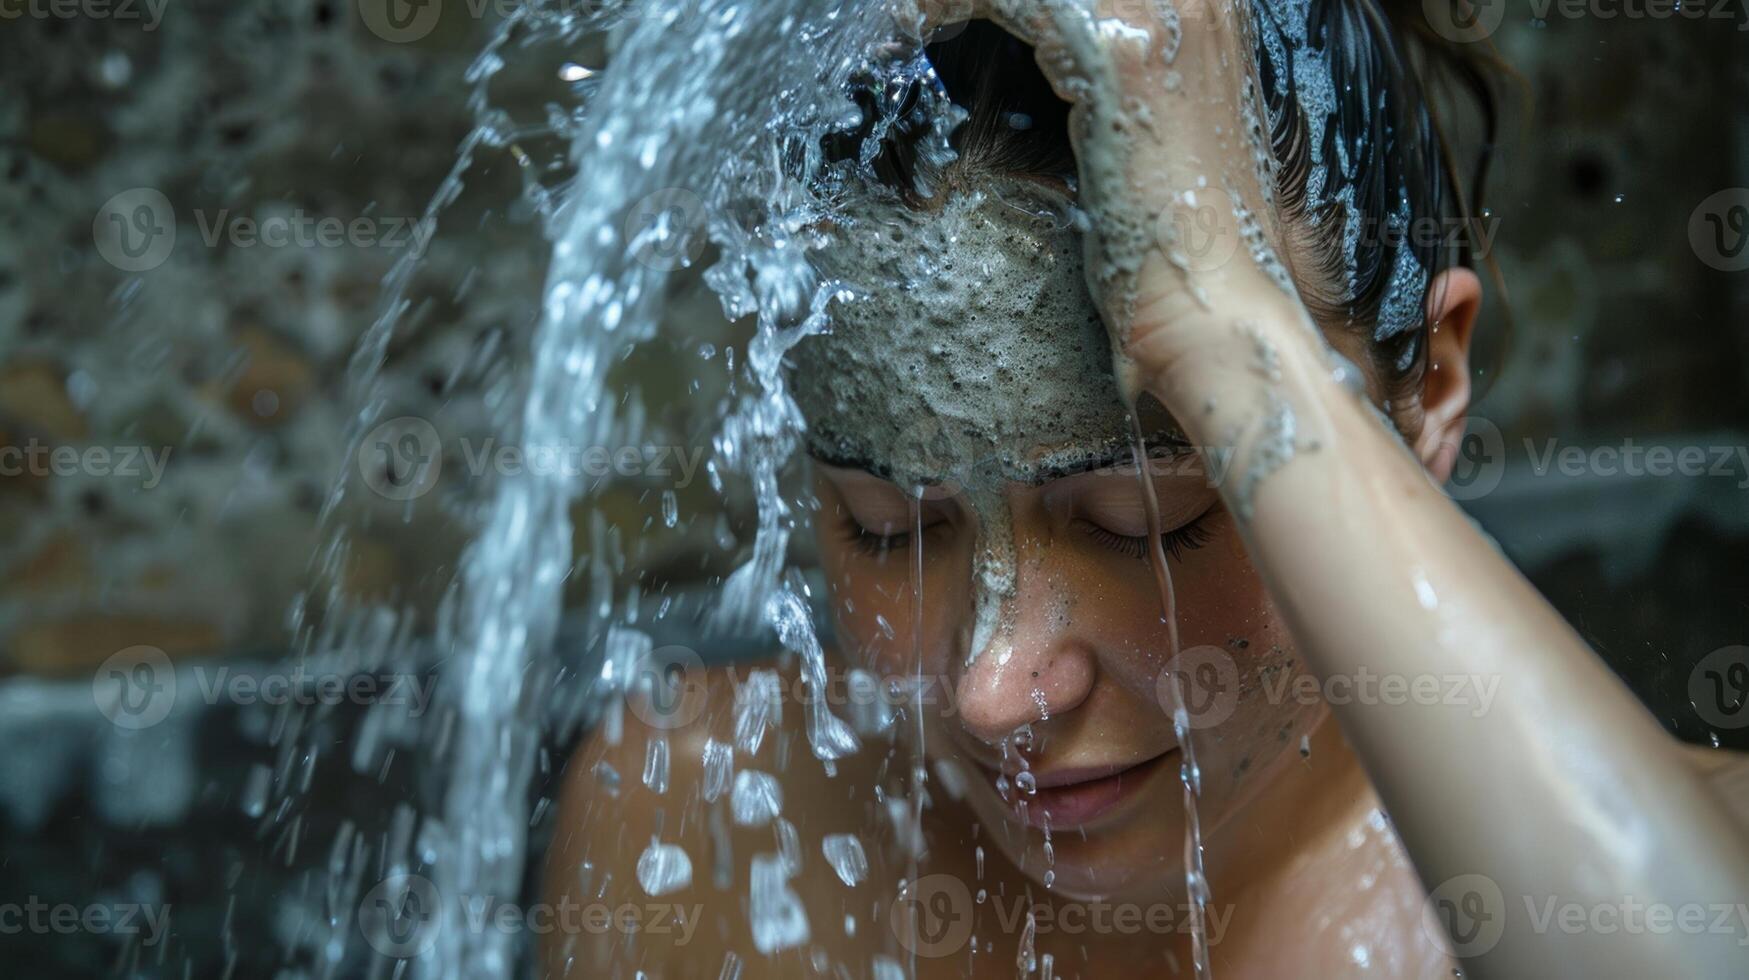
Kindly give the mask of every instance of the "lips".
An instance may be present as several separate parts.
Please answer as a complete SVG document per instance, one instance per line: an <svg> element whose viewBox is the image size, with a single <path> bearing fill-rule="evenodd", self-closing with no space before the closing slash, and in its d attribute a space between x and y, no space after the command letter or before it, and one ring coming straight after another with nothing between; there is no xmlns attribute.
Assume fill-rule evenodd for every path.
<svg viewBox="0 0 1749 980"><path fill-rule="evenodd" d="M1137 793L1142 785L1158 773L1177 750L1173 749L1140 763L1043 771L1036 775L1036 793L1026 797L1025 822L1033 827L1062 829L1090 824L1111 813Z"/></svg>

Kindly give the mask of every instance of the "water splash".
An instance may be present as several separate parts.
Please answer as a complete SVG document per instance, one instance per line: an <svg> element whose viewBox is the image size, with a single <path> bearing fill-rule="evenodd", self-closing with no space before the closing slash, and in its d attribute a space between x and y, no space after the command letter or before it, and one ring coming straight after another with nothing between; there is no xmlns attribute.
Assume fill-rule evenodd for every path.
<svg viewBox="0 0 1749 980"><path fill-rule="evenodd" d="M624 436L607 383L608 370L632 347L656 335L666 277L688 264L697 226L705 228L721 255L706 275L731 319L754 315L758 327L746 364L756 381L717 442L720 462L753 478L760 523L752 559L726 584L722 620L730 627L763 617L803 659L805 679L824 690L823 656L797 589L779 578L788 533L776 478L802 424L779 374L784 351L801 337L823 328L833 285L815 281L800 235L821 212L806 178L820 170L820 137L855 121L846 83L893 28L890 14L879 5L770 0L756 4L699 0L621 18L629 4L615 4L594 19L545 21L532 26L571 32L613 26L617 43L606 68L593 75L589 110L575 119L571 150L579 181L562 195L541 197L554 247L527 385L511 424L526 447L617 444ZM553 642L572 561L573 505L586 491L579 474L555 468L501 480L447 607L441 645L455 653L448 678L456 709L435 876L444 895L515 894L522 876L528 817L524 803L541 721L524 680ZM505 977L515 959L511 936L494 931L472 936L455 902L446 910L430 973L447 978ZM762 951L805 939L807 924L778 864L754 857L756 940ZM833 759L855 747L854 735L816 699L808 724L816 755ZM477 63L482 78L501 67L502 38ZM658 214L641 229L631 214L655 202ZM735 800L756 775L745 770L736 776Z"/></svg>
<svg viewBox="0 0 1749 980"><path fill-rule="evenodd" d="M1180 777L1183 788L1186 823L1184 859L1194 970L1199 980L1211 978L1206 920L1209 891L1205 870L1199 812L1200 782L1189 717L1176 679L1159 687L1166 694L1181 755ZM1174 586L1164 550L1161 519L1157 494L1148 465L1147 446L1139 419L1132 410L1133 453L1142 490L1149 528L1149 556L1159 590L1163 618L1168 628L1167 670L1176 670L1181 648Z"/></svg>

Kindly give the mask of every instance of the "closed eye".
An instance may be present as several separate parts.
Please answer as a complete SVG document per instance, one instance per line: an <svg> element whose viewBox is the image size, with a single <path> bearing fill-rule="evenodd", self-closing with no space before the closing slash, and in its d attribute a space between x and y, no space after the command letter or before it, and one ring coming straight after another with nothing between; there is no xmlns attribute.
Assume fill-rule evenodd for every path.
<svg viewBox="0 0 1749 980"><path fill-rule="evenodd" d="M1139 560L1146 559L1148 554L1148 539L1144 536L1131 536L1118 534L1092 521L1076 517L1071 523L1101 546ZM1183 553L1202 547L1212 539L1214 532L1206 526L1208 511L1178 528L1161 534L1161 542L1166 553L1174 560L1182 560Z"/></svg>
<svg viewBox="0 0 1749 980"><path fill-rule="evenodd" d="M907 524L905 530L896 530L891 524L884 524L877 530L866 527L852 515L845 513L841 529L842 538L860 553L877 557L896 550L902 550L910 546L916 536L916 529ZM934 530L949 524L947 520L938 518L933 520L926 520L921 529L926 540Z"/></svg>

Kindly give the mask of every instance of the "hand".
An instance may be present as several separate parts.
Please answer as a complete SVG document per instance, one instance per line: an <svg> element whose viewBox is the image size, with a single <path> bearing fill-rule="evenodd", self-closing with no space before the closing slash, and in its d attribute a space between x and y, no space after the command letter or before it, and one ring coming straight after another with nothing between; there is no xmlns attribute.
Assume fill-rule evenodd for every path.
<svg viewBox="0 0 1749 980"><path fill-rule="evenodd" d="M1036 47L1038 62L1060 97L1071 104L1070 125L1080 169L1079 201L1094 223L1087 241L1089 281L1119 350L1128 356L1131 385L1154 391L1177 413L1203 398L1172 379L1205 377L1209 363L1231 364L1236 351L1251 349L1253 328L1237 328L1237 323L1309 322L1279 261L1256 257L1280 255L1283 243L1274 208L1261 104L1247 98L1253 60L1240 18L1247 14L1234 0L1190 0L1175 6L1168 0L919 0L925 27L986 16Z"/></svg>

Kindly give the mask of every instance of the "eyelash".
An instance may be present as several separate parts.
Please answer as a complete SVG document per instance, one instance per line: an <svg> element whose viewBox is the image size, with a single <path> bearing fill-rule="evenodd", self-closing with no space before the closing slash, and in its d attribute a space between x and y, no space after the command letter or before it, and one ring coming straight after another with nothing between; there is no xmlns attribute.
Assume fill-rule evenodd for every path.
<svg viewBox="0 0 1749 980"><path fill-rule="evenodd" d="M1213 533L1205 524L1207 513L1160 536L1166 554L1173 560L1182 560L1183 554L1202 547L1212 539ZM1085 519L1076 518L1074 522L1097 543L1109 549L1139 560L1148 558L1147 537L1120 535Z"/></svg>
<svg viewBox="0 0 1749 980"><path fill-rule="evenodd" d="M877 556L909 546L912 532L883 535L867 530L853 519L845 521L845 537L859 553ZM1207 513L1161 536L1163 546L1168 556L1174 560L1182 560L1183 554L1205 546L1213 538L1213 532L1205 524ZM1085 519L1077 518L1073 522L1099 545L1138 560L1147 559L1147 537L1120 535Z"/></svg>
<svg viewBox="0 0 1749 980"><path fill-rule="evenodd" d="M860 553L873 556L879 556L908 546L913 535L909 532L900 532L889 535L878 534L865 528L853 518L847 517L844 523L845 539ZM927 525L923 529L925 533L934 525Z"/></svg>

